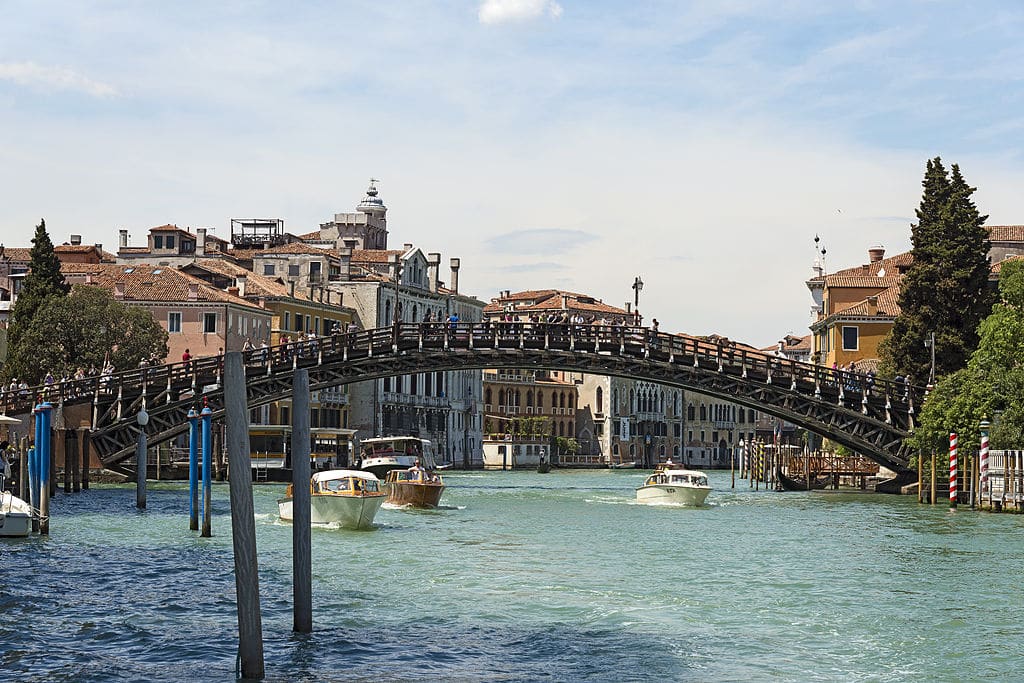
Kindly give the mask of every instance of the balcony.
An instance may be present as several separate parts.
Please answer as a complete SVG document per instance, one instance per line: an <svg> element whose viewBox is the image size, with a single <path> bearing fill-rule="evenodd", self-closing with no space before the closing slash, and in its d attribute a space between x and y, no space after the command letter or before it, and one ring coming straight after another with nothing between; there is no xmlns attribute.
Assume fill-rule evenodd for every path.
<svg viewBox="0 0 1024 683"><path fill-rule="evenodd" d="M339 407L349 405L350 401L350 397L348 393L338 388L326 389L311 393L311 402L318 402L323 406Z"/></svg>

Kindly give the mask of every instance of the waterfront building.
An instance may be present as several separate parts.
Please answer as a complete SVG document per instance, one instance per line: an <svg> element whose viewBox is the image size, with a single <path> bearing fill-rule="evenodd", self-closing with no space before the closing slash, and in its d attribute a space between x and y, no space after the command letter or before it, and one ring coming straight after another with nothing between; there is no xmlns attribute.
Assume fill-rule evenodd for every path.
<svg viewBox="0 0 1024 683"><path fill-rule="evenodd" d="M357 325L362 328L389 327L397 320L404 323L441 322L456 314L461 322L481 322L484 302L459 291L460 258L450 258L450 282L440 280L441 253L427 253L410 242L401 249L388 249L386 208L373 180L354 214L338 213L318 231L301 235L301 241L248 252L254 272L271 273L313 293L326 289L338 294L337 301L352 308ZM480 371L437 371L357 383L351 386L350 424L360 438L387 435L411 435L431 440L440 459L467 467L481 467L483 418L480 408L483 392Z"/></svg>
<svg viewBox="0 0 1024 683"><path fill-rule="evenodd" d="M64 263L60 269L69 284L83 284L101 287L109 291L115 299L126 304L145 308L168 333L169 352L165 362L180 362L186 348L193 357L213 356L226 351L241 350L247 339L256 344L270 341L271 312L253 304L236 294L218 289L199 279L172 268L143 264L139 265Z"/></svg>
<svg viewBox="0 0 1024 683"><path fill-rule="evenodd" d="M137 264L141 263L162 266L179 266L186 265L197 258L211 258L225 255L228 249L227 241L214 235L209 228L183 229L172 223L148 229L146 246L129 246L129 232L126 228L119 230L119 246L116 258L119 264Z"/></svg>

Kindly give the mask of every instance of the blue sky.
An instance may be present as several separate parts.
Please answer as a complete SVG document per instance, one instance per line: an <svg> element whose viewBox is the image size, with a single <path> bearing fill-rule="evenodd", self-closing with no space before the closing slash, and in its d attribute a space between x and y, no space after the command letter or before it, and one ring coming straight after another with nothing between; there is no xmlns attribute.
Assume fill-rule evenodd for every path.
<svg viewBox="0 0 1024 683"><path fill-rule="evenodd" d="M961 165L991 223L1024 223L1024 42L1024 6L1017 2L668 2L622 3L563 0L491 0L441 3L119 2L69 3L3 2L0 13L0 242L25 245L41 216L58 243L74 232L111 247L124 227L137 245L153 225L208 226L226 237L231 217L283 217L292 232L303 233L359 202L369 177L379 177L393 243L411 242L462 260L461 288L486 299L505 289L557 287L590 293L616 305L632 299L632 278L644 277L641 311L659 318L662 330L723 334L764 346L789 333L806 333L810 301L804 282L810 272L814 233L822 235L831 269L863 263L869 246L879 242L891 253L906 249L926 158L938 154Z"/></svg>

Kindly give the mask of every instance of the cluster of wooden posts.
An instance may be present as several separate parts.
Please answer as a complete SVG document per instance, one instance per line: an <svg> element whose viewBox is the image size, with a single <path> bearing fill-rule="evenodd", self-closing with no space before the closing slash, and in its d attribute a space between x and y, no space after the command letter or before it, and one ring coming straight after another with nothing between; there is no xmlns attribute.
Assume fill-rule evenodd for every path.
<svg viewBox="0 0 1024 683"><path fill-rule="evenodd" d="M743 442L740 448L739 469L739 478L748 480L749 487L758 491L763 483L766 490L770 487L778 488L777 474L780 455L780 451L772 444L765 444L764 440L759 438L749 443ZM731 464L731 487L736 488L736 459L735 454L730 458Z"/></svg>
<svg viewBox="0 0 1024 683"><path fill-rule="evenodd" d="M935 504L947 493L951 510L956 510L960 504L969 505L971 509L994 511L1024 512L1024 450L989 450L987 423L983 423L980 447L976 454L972 451L967 452L961 467L957 434L950 433L948 469L944 472L939 470L942 464L933 450L929 460L919 451L918 458L918 502Z"/></svg>

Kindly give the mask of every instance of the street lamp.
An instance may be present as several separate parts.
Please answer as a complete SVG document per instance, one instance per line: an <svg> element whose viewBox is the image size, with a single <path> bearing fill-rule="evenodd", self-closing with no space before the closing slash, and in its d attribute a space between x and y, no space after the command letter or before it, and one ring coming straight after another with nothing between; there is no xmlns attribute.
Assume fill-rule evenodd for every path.
<svg viewBox="0 0 1024 683"><path fill-rule="evenodd" d="M639 296L640 292L643 288L644 284L639 275L635 279L631 289L634 289L634 315L637 323L639 323L640 317L638 308L639 304Z"/></svg>
<svg viewBox="0 0 1024 683"><path fill-rule="evenodd" d="M935 332L929 332L929 338L924 340L924 346L930 349L930 371L928 383L929 388L933 387L935 382Z"/></svg>

